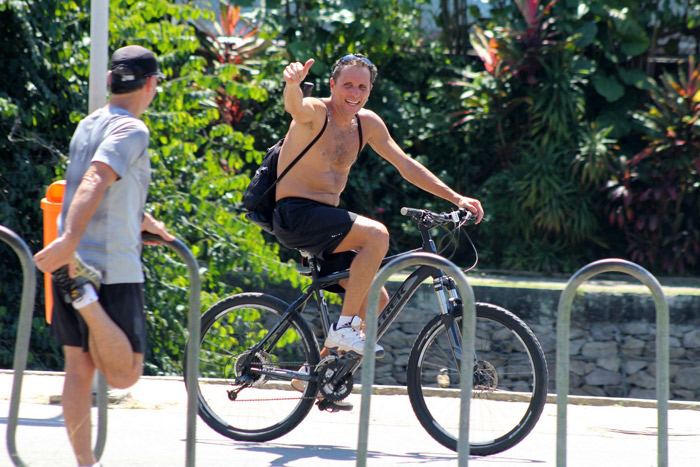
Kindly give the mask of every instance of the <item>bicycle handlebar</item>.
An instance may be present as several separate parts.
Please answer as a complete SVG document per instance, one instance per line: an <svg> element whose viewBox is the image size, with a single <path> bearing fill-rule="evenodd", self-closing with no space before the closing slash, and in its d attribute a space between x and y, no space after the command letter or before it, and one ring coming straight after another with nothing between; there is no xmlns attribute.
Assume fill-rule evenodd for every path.
<svg viewBox="0 0 700 467"><path fill-rule="evenodd" d="M412 217L417 222L421 222L425 224L434 224L438 225L445 224L452 222L456 224L465 223L473 219L474 215L465 209L463 208L454 211L443 213L436 213L428 210L402 207L400 211L402 215Z"/></svg>

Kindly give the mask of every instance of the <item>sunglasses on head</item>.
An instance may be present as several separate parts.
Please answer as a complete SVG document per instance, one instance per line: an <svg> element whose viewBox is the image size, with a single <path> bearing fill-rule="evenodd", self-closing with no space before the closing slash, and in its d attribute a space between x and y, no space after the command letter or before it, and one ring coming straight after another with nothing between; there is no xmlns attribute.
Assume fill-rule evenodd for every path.
<svg viewBox="0 0 700 467"><path fill-rule="evenodd" d="M348 54L340 59L341 62L350 61L354 59L358 59L370 67L374 66L373 64L368 58L361 55L355 54Z"/></svg>

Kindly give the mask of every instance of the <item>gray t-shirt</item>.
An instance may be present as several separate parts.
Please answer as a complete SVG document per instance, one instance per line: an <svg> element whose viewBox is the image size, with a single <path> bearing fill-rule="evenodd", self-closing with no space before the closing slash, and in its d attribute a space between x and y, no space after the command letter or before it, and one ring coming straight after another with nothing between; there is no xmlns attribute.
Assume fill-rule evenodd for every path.
<svg viewBox="0 0 700 467"><path fill-rule="evenodd" d="M70 159L66 176L66 185L62 211L58 221L59 234L63 233L65 217L84 174L93 162L98 161L109 165L120 177L108 187L100 204L90 221L78 247L78 252L85 261L98 267L103 273L103 284L126 283L142 283L144 279L141 261L141 224L150 181L150 162L147 152L149 141L149 130L143 122L123 109L109 105L92 113L80 122L70 142Z"/></svg>

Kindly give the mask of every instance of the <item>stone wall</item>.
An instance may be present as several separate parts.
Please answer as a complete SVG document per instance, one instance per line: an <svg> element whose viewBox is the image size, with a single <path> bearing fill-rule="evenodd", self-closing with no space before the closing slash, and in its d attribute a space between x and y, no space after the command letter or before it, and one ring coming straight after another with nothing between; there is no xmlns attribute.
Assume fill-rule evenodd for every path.
<svg viewBox="0 0 700 467"><path fill-rule="evenodd" d="M655 341L656 331L654 302L646 289L630 292L627 284L613 284L596 291L579 293L573 304L570 337L570 394L600 396L655 399ZM670 337L670 378L671 398L677 400L700 400L700 294L690 295L667 294L671 316ZM556 311L563 284L550 288L515 286L506 287L473 285L477 301L492 303L510 310L528 323L538 338L546 355L550 376L550 392L555 392L556 352ZM380 342L386 351L386 356L376 362L376 384L389 385L404 385L406 381L406 367L413 342L424 325L439 311L436 299L430 285L424 283ZM317 324L316 315L311 304L304 317ZM390 291L399 284L391 283L387 286ZM333 307L333 317L337 316L338 307Z"/></svg>
<svg viewBox="0 0 700 467"><path fill-rule="evenodd" d="M572 305L570 337L570 394L579 395L656 399L656 308L647 288L623 282L604 281L593 286L591 291L579 292ZM670 318L669 340L670 366L670 399L695 401L700 399L700 294L695 290L688 294L674 293L674 287L668 287L664 293L669 304ZM556 352L556 312L563 284L552 289L509 287L474 287L477 300L495 303L508 308L527 322L536 334L546 354L550 375L550 392L555 392Z"/></svg>

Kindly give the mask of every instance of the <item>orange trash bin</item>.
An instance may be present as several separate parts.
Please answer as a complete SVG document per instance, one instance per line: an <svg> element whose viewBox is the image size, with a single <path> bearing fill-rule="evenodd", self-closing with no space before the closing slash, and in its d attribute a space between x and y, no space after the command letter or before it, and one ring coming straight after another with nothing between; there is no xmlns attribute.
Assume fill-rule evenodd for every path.
<svg viewBox="0 0 700 467"><path fill-rule="evenodd" d="M53 183L49 186L46 193L46 197L41 200L41 208L43 211L43 238L45 247L57 237L57 219L61 212L65 188L65 180L61 180ZM51 323L53 301L51 275L47 273L44 274L45 292L45 311L47 323Z"/></svg>

